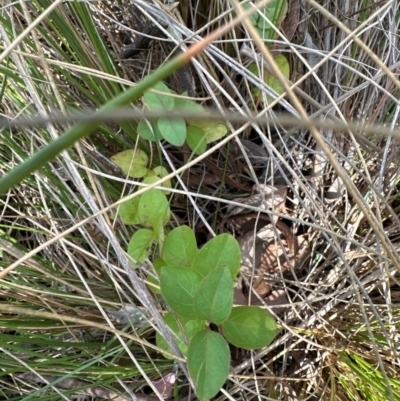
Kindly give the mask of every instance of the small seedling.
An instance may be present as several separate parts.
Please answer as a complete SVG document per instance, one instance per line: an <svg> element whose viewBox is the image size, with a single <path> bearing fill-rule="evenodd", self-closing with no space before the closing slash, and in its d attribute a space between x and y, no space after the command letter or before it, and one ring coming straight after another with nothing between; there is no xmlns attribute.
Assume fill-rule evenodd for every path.
<svg viewBox="0 0 400 401"><path fill-rule="evenodd" d="M149 158L143 150L137 149L136 150L130 149L111 156L111 159L122 171L126 176L134 178L143 178L143 183L151 184L168 175L168 171L163 166L157 166L151 170L148 166L149 164ZM163 192L167 195L171 194L168 188L171 188L171 181L167 180L162 185L167 189ZM126 224L130 223L124 222Z"/></svg>
<svg viewBox="0 0 400 401"><path fill-rule="evenodd" d="M260 37L264 40L266 40L266 46L271 49L272 43L270 42L278 37L275 27L280 27L282 22L286 15L287 11L287 0L273 0L257 12L253 14L249 17L250 21L257 31ZM274 90L279 95L283 94L285 91L283 86L278 79L269 72L265 70L260 70L259 65L252 63L248 68L255 76L263 80L265 84ZM275 62L285 78L289 79L290 71L289 63L286 57L282 54L278 54L275 58ZM254 100L257 102L260 97L260 88L255 87L253 91ZM247 3L242 6L246 9L250 9L254 7L254 5ZM267 96L267 104L271 103L274 99L270 96ZM271 22L270 24L267 19Z"/></svg>
<svg viewBox="0 0 400 401"><path fill-rule="evenodd" d="M149 159L146 153L139 149L134 150L126 150L115 155L111 158L114 163L121 168L122 172L128 176L134 178L143 178L143 183L147 184L151 184L168 175L168 171L163 166L157 166L151 170L148 166ZM121 204L119 210L119 216L124 224L131 225L139 224L142 222L138 213L141 196L137 196ZM166 180L160 186L165 187L164 194L168 195L171 193L168 188L171 188L171 180Z"/></svg>
<svg viewBox="0 0 400 401"><path fill-rule="evenodd" d="M226 125L222 123L203 120L190 120L186 121L177 114L169 118L160 118L152 123L144 119L139 122L137 129L138 135L146 140L158 142L163 139L176 146L182 146L185 142L194 153L199 155L205 152L208 143L214 142L226 135L228 131ZM141 149L130 149L114 155L111 159L122 171L126 175L133 178L142 178L144 184L152 184L169 174L163 166L156 166L152 170L149 166L149 156ZM158 82L151 91L144 92L143 102L149 111L169 111L172 115L176 111L198 113L204 112L204 106L184 97L179 97L162 82ZM122 204L119 209L119 216L124 224L140 224L140 219L137 212L140 200L139 196ZM170 195L171 181L167 180L162 185L166 195ZM143 232L139 238L143 241L149 236Z"/></svg>
<svg viewBox="0 0 400 401"><path fill-rule="evenodd" d="M160 281L149 275L150 288L154 288L158 284L163 298L170 308L169 312L164 315L164 321L175 335L178 347L187 358L188 369L196 387L197 396L201 399L208 399L216 395L227 379L230 367L230 352L228 342L236 346L250 350L267 346L276 336L276 325L273 317L264 309L253 306L233 307L233 283L239 272L241 261L241 253L239 245L235 238L228 234L221 234L210 240L199 251L194 232L188 226L181 226L174 229L165 236L165 229L170 217L169 203L165 195L161 190L151 189L140 197L139 202L132 202L132 214L143 227L132 236L128 246L128 253L135 267L149 256L149 250L155 246L158 251L158 257L153 263ZM157 333L156 340L159 347L171 354L169 346L162 336ZM211 329L210 324L219 326L221 334Z"/></svg>
<svg viewBox="0 0 400 401"><path fill-rule="evenodd" d="M154 112L165 111L171 113L171 117L166 117L160 118L152 123L142 119L138 125L137 132L143 139L151 141L158 141L163 139L175 146L181 146L186 142L190 149L196 154L201 154L205 152L207 144L215 141L226 135L228 131L226 125L222 123L199 120L186 120L178 114L183 112L200 113L204 112L204 107L192 100L184 97L178 97L175 92L169 89L164 83L160 82L154 86L152 90L144 93L143 102L147 109Z"/></svg>

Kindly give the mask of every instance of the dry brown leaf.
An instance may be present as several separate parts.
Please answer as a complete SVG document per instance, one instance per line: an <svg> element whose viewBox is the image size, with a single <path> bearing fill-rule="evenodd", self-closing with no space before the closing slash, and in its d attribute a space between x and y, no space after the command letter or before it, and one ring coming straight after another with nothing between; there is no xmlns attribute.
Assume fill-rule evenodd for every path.
<svg viewBox="0 0 400 401"><path fill-rule="evenodd" d="M228 206L227 214L219 226L222 226L227 223L231 224L236 232L242 234L248 231L254 231L254 226L253 221L258 220L265 220L269 221L269 217L263 214L258 216L255 212L251 213L245 214L248 209L246 206L259 207L264 210L279 213L286 214L287 212L285 207L287 191L287 187L273 187L269 185L260 184L259 186L253 186L253 194L249 197L235 200L244 206ZM277 222L277 217L273 217L274 222Z"/></svg>
<svg viewBox="0 0 400 401"><path fill-rule="evenodd" d="M276 232L270 224L260 229L255 238L253 232L249 232L238 238L242 253L242 259L241 272L244 276L252 285L253 290L264 298L272 289L273 284L280 278L280 274L290 269L290 263L294 263L297 253L297 240L288 226L282 222L278 221L276 227L282 236L280 242L276 237ZM286 255L290 256L288 261Z"/></svg>
<svg viewBox="0 0 400 401"><path fill-rule="evenodd" d="M240 214L246 213L246 206L259 207L264 210L268 210L273 211L279 213L285 210L284 206L286 202L287 188L282 186L280 187L275 187L268 185L264 184L260 184L253 187L253 193L250 197L246 198L240 198L235 201L243 204L243 206L228 206L227 217L229 217Z"/></svg>
<svg viewBox="0 0 400 401"><path fill-rule="evenodd" d="M272 221L267 214L252 213L242 214L249 206L259 207L267 211L278 213L286 213L285 205L287 192L287 187L276 187L262 184L254 188L253 193L250 197L241 199L242 206L228 207L228 216L223 220L222 224L233 221L236 223L236 230L244 233L237 238L242 253L241 272L242 276L239 280L239 286L235 291L234 303L244 305L249 304L249 299L253 305L261 304L263 299L272 305L277 305L287 303L287 298L285 294L281 294L274 286L284 272L288 271L296 261L298 252L298 242L291 228L277 218ZM245 294L248 283L252 288L253 296Z"/></svg>

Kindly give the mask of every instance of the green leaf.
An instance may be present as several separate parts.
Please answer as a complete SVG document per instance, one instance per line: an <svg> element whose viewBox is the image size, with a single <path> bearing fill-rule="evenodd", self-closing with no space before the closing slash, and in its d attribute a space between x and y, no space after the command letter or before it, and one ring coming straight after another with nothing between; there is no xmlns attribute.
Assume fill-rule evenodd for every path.
<svg viewBox="0 0 400 401"><path fill-rule="evenodd" d="M199 318L211 321L212 323L219 324L223 323L229 316L232 310L233 298L233 284L229 269L226 267L220 267L211 271L201 282L198 289L195 294L194 299L194 306L196 314Z"/></svg>
<svg viewBox="0 0 400 401"><path fill-rule="evenodd" d="M272 74L267 71L263 72L264 81L267 85L275 91L279 95L283 94L285 91L283 86L278 79L273 76ZM289 80L290 72L290 67L288 61L284 55L280 54L274 59L277 65L284 76ZM258 68L256 64L251 64L248 68L253 74L259 78L261 78ZM260 94L260 88L255 87L252 93L256 99ZM267 95L267 100L269 104L274 100L271 96Z"/></svg>
<svg viewBox="0 0 400 401"><path fill-rule="evenodd" d="M181 316L191 319L198 319L194 311L194 295L197 290L201 280L201 276L192 270L184 267L176 266L168 266L162 268L160 278L162 295L172 310Z"/></svg>
<svg viewBox="0 0 400 401"><path fill-rule="evenodd" d="M186 344L187 338L185 341L185 336L182 332L181 327L177 321L174 313L170 311L163 316L163 320L172 331L175 334L174 338L181 352L186 355L188 349L188 345ZM167 342L157 330L156 335L156 343L158 347L171 353L173 353ZM174 358L166 354L162 355L167 359L172 359Z"/></svg>
<svg viewBox="0 0 400 401"><path fill-rule="evenodd" d="M154 175L148 175L143 181L143 183L151 185L152 184L158 181L162 177L157 176L153 174ZM170 180L166 180L160 185L165 188L167 189L161 191L166 195L170 195L171 193L172 192L168 189L172 187L171 182Z"/></svg>
<svg viewBox="0 0 400 401"><path fill-rule="evenodd" d="M275 27L279 27L286 14L287 10L287 0L273 0L268 3L268 5L263 9L263 13ZM277 35L276 31L272 27L272 25L263 18L260 17L257 25L259 29L264 30L264 37L268 39L274 39Z"/></svg>
<svg viewBox="0 0 400 401"><path fill-rule="evenodd" d="M160 283L158 279L152 275L149 274L147 277L148 284L148 288L154 293L157 294L161 294ZM160 258L158 258L152 262L154 269L158 276L160 275L162 267L166 266L166 263Z"/></svg>
<svg viewBox="0 0 400 401"><path fill-rule="evenodd" d="M148 248L152 245L154 237L153 231L148 229L142 228L135 232L131 238L128 245L127 251L129 256L136 262L144 262L148 255Z"/></svg>
<svg viewBox="0 0 400 401"><path fill-rule="evenodd" d="M161 294L160 285L159 280L155 277L154 276L149 274L147 277L147 285L150 291L154 293L155 294Z"/></svg>
<svg viewBox="0 0 400 401"><path fill-rule="evenodd" d="M276 335L277 330L275 320L269 312L259 307L253 306L240 306L232 309L232 312L227 321L222 324L223 333L226 339L235 346L246 349L258 349L267 346L272 342Z"/></svg>
<svg viewBox="0 0 400 401"><path fill-rule="evenodd" d="M205 133L207 143L213 142L223 137L227 134L228 130L226 125L220 122L211 121L205 120L190 120L190 125L200 128Z"/></svg>
<svg viewBox="0 0 400 401"><path fill-rule="evenodd" d="M261 38L269 39L273 39L278 35L272 27L272 25L279 27L286 14L287 10L287 0L271 0L266 6L262 8L257 12L253 13L249 18L253 26L256 27L259 32ZM243 9L254 9L254 6L248 3L243 5ZM267 17L271 24L266 19ZM266 18L262 17L263 14Z"/></svg>
<svg viewBox="0 0 400 401"><path fill-rule="evenodd" d="M164 240L165 240L165 232L164 223L162 220L158 220L158 224L153 228L154 230L155 236L158 242L159 248L160 249L162 249Z"/></svg>
<svg viewBox="0 0 400 401"><path fill-rule="evenodd" d="M205 110L203 106L190 99L179 97L180 98L175 98L175 109L179 111L180 112L185 112L200 113L205 111L203 110Z"/></svg>
<svg viewBox="0 0 400 401"><path fill-rule="evenodd" d="M160 225L163 226L167 224L170 218L170 210L168 201L166 197L161 190L155 189L150 189L150 190L142 194L139 203L138 208L138 212L141 224L145 225L143 226L154 228L154 230L160 230Z"/></svg>
<svg viewBox="0 0 400 401"><path fill-rule="evenodd" d="M119 153L111 157L111 160L119 167L120 167L124 174L130 177L135 178L140 178L145 176L148 171L147 164L148 166L149 159L146 153L139 149L135 150L131 149Z"/></svg>
<svg viewBox="0 0 400 401"><path fill-rule="evenodd" d="M171 311L164 315L163 319L168 326L176 334L175 339L179 348L184 355L186 355L188 350L188 345L187 345L197 332L204 329L205 321L199 320L189 320L182 318L180 320L180 325L178 322L174 313ZM156 342L157 346L171 353L173 353L166 341L158 331L156 334ZM164 353L164 357L168 359L172 359L173 358L165 354ZM184 332L183 334L181 328L183 328Z"/></svg>
<svg viewBox="0 0 400 401"><path fill-rule="evenodd" d="M187 226L181 226L172 230L165 239L162 251L162 257L168 265L176 265L190 267L191 264L198 250L195 236L192 230Z"/></svg>
<svg viewBox="0 0 400 401"><path fill-rule="evenodd" d="M204 245L197 254L194 259L191 267L203 277L213 270L219 267L227 267L231 274L232 279L236 278L237 274L238 274L241 262L241 251L237 241L231 234L222 234L217 236Z"/></svg>
<svg viewBox="0 0 400 401"><path fill-rule="evenodd" d="M270 23L266 20L264 18L260 18L258 21L257 26L259 33L262 38L269 37L269 35L266 35L265 31L268 29L272 29L272 27Z"/></svg>
<svg viewBox="0 0 400 401"><path fill-rule="evenodd" d="M207 143L211 143L214 142L223 137L228 133L228 130L226 125L221 123L218 123L213 125L206 130L206 133Z"/></svg>
<svg viewBox="0 0 400 401"><path fill-rule="evenodd" d="M156 166L152 171L154 174L155 175L162 178L168 175L169 173L168 171L165 167L161 166Z"/></svg>
<svg viewBox="0 0 400 401"><path fill-rule="evenodd" d="M190 343L187 355L188 370L195 384L197 396L201 399L209 399L215 396L219 391L228 377L230 364L230 353L228 345L222 336L215 332L205 329L196 334Z"/></svg>
<svg viewBox="0 0 400 401"><path fill-rule="evenodd" d="M286 79L289 79L290 75L290 68L289 63L287 59L283 54L279 54L274 60L278 67L281 72ZM268 73L266 75L266 84L270 86L273 89L280 95L284 92L284 88L278 79L273 76L272 74Z"/></svg>
<svg viewBox="0 0 400 401"><path fill-rule="evenodd" d="M257 26L258 21L260 18L260 17L257 12L258 11L255 11L248 17L252 25ZM255 9L254 5L253 5L249 3L246 3L242 5L242 6L244 10L249 10L249 9L253 10Z"/></svg>
<svg viewBox="0 0 400 401"><path fill-rule="evenodd" d="M266 78L265 76L267 73L268 72L263 70L261 71L256 63L253 63L249 65L248 70L255 76L260 79L264 81L265 84ZM254 100L257 100L259 98L260 94L260 88L258 87L254 87L253 90L253 96ZM267 95L268 102L271 97Z"/></svg>
<svg viewBox="0 0 400 401"><path fill-rule="evenodd" d="M152 264L159 276L161 273L161 271L163 267L168 266L162 258L158 258L154 260Z"/></svg>
<svg viewBox="0 0 400 401"><path fill-rule="evenodd" d="M137 132L143 139L151 141L158 141L162 139L162 137L157 127L152 125L148 122L145 121L147 120L141 120L138 125L137 130Z"/></svg>
<svg viewBox="0 0 400 401"><path fill-rule="evenodd" d="M257 27L256 26L256 31L257 31L259 36L261 37L259 38L265 39L269 36L267 36L268 31L263 30Z"/></svg>
<svg viewBox="0 0 400 401"><path fill-rule="evenodd" d="M157 126L160 132L164 139L170 143L175 146L182 146L186 139L186 124L185 120L181 117L176 116L172 118L164 117L166 118L160 118L157 123Z"/></svg>
<svg viewBox="0 0 400 401"><path fill-rule="evenodd" d="M140 219L138 213L138 207L141 196L137 196L121 204L118 210L118 214L120 217L123 223L129 225L135 225L140 223Z"/></svg>
<svg viewBox="0 0 400 401"><path fill-rule="evenodd" d="M170 89L162 82L158 82L157 84L152 87L152 91L148 91L144 92L144 102L149 110L154 112L161 111L165 111L165 110L169 111L173 110L175 104L174 99L171 95Z"/></svg>
<svg viewBox="0 0 400 401"><path fill-rule="evenodd" d="M201 128L194 126L188 126L187 129L187 136L186 140L189 147L195 154L200 155L204 153L207 147L207 143L206 136L204 132Z"/></svg>
<svg viewBox="0 0 400 401"><path fill-rule="evenodd" d="M186 336L187 340L188 338L189 344L192 339L199 331L204 330L206 324L206 320L200 320L196 319L196 320L191 319L189 320L182 318L182 320L184 324L184 328Z"/></svg>
<svg viewBox="0 0 400 401"><path fill-rule="evenodd" d="M161 166L156 166L156 167L149 171L145 178L143 182L151 184L168 175L169 173L167 169ZM170 179L168 179L161 184L161 186L166 188L167 189L162 192L166 195L168 195L172 193L168 189L172 187L172 184ZM156 179L153 178L156 177Z"/></svg>

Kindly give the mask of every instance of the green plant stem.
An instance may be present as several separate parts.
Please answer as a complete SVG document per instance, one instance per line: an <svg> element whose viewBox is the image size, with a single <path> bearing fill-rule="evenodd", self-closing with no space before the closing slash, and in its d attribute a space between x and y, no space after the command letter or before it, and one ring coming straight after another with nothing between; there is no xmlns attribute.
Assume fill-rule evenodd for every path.
<svg viewBox="0 0 400 401"><path fill-rule="evenodd" d="M41 168L49 161L55 158L58 154L72 146L75 142L91 134L99 124L99 122L81 122L72 127L56 140L37 152L31 157L16 167L8 174L0 179L0 194L6 193L11 188L19 183L32 172ZM136 85L122 93L101 107L97 115L99 115L103 112L109 112L128 105L136 100L147 90L185 64L189 59L182 54L180 54L148 76Z"/></svg>

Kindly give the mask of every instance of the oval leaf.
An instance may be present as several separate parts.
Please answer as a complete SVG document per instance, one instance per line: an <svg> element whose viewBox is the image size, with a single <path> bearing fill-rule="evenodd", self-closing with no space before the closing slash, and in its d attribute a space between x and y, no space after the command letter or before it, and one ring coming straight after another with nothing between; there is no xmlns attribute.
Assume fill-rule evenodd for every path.
<svg viewBox="0 0 400 401"><path fill-rule="evenodd" d="M157 259L153 261L153 267L156 273L155 275L151 274L148 274L147 278L148 284L149 282L148 287L153 293L157 294L161 294L160 284L158 278L161 272L162 267L166 266L166 264L161 258L157 258Z"/></svg>
<svg viewBox="0 0 400 401"><path fill-rule="evenodd" d="M221 234L211 240L200 249L193 261L192 268L203 277L213 270L219 267L227 267L231 274L232 279L236 278L237 274L238 274L241 262L241 253L239 245L236 239L231 234Z"/></svg>
<svg viewBox="0 0 400 401"><path fill-rule="evenodd" d="M197 252L197 245L195 236L192 230L187 226L181 226L172 230L165 239L162 251L162 257L168 265L190 266Z"/></svg>
<svg viewBox="0 0 400 401"><path fill-rule="evenodd" d="M150 111L166 111L164 110L171 111L174 107L174 99L171 95L171 92L167 86L162 82L158 82L157 84L153 86L152 90L144 92L144 102L149 110Z"/></svg>
<svg viewBox="0 0 400 401"><path fill-rule="evenodd" d="M157 123L157 126L160 132L164 139L173 145L178 146L182 146L186 139L186 125L185 120L181 117L177 117L171 118L160 118Z"/></svg>
<svg viewBox="0 0 400 401"><path fill-rule="evenodd" d="M258 12L256 11L249 15L249 19L252 24L252 25L257 26L258 21L260 17L258 14ZM242 6L244 10L248 10L250 9L254 10L255 7L254 4L246 3L242 5Z"/></svg>
<svg viewBox="0 0 400 401"><path fill-rule="evenodd" d="M229 269L226 267L221 267L212 271L202 280L194 298L194 305L196 314L199 318L211 321L216 324L221 324L228 318L232 310L233 298L233 287L232 280Z"/></svg>
<svg viewBox="0 0 400 401"><path fill-rule="evenodd" d="M223 137L228 133L228 129L226 125L221 123L219 123L211 126L206 132L206 137L207 143L211 143Z"/></svg>
<svg viewBox="0 0 400 401"><path fill-rule="evenodd" d="M154 260L152 264L158 275L160 275L163 267L167 266L165 262L162 258L158 258Z"/></svg>
<svg viewBox="0 0 400 401"><path fill-rule="evenodd" d="M205 133L207 143L213 142L221 138L227 134L228 130L226 125L221 122L210 121L206 119L202 120L191 120L190 122L191 126L195 126L201 129Z"/></svg>
<svg viewBox="0 0 400 401"><path fill-rule="evenodd" d="M195 384L197 396L201 399L209 399L215 396L224 384L229 374L230 360L230 353L228 345L221 335L215 332L208 330L202 330L196 334L190 343L187 355L187 363L189 372Z"/></svg>
<svg viewBox="0 0 400 401"><path fill-rule="evenodd" d="M255 76L260 79L263 79L265 83L266 78L265 76L267 73L267 71L260 70L257 64L255 63L253 63L249 65L248 70ZM256 100L259 97L260 93L260 88L258 87L254 87L253 91L253 95Z"/></svg>
<svg viewBox="0 0 400 401"><path fill-rule="evenodd" d="M118 210L118 214L124 224L129 224L133 225L141 223L140 222L140 218L138 214L138 207L140 199L140 195L135 197L121 204Z"/></svg>
<svg viewBox="0 0 400 401"><path fill-rule="evenodd" d="M186 140L189 147L194 153L200 155L204 153L207 147L207 143L206 136L204 132L201 128L194 126L188 126L187 129L187 136Z"/></svg>
<svg viewBox="0 0 400 401"><path fill-rule="evenodd" d="M168 266L162 268L160 277L161 291L164 298L172 310L181 316L191 319L198 319L194 311L194 295L197 290L202 277L192 270L183 267L175 266Z"/></svg>
<svg viewBox="0 0 400 401"><path fill-rule="evenodd" d="M157 176L162 178L168 175L169 173L167 169L165 167L161 166L156 166L156 167L152 169L153 174Z"/></svg>
<svg viewBox="0 0 400 401"><path fill-rule="evenodd" d="M195 334L204 329L205 324L205 320L188 320L184 318L180 318L180 325L178 322L174 313L170 311L162 318L165 322L171 329L176 336L174 337L181 352L186 356L188 349L188 344ZM171 353L173 353L166 341L158 331L156 334L156 340L157 346ZM168 355L163 356L168 359L172 359L172 357ZM182 333L182 326L184 330L184 333Z"/></svg>
<svg viewBox="0 0 400 401"><path fill-rule="evenodd" d="M144 178L143 183L151 185L160 180L161 177L154 175L149 175ZM160 186L166 188L166 189L161 191L166 195L170 195L172 193L168 189L171 188L171 180L165 180Z"/></svg>
<svg viewBox="0 0 400 401"><path fill-rule="evenodd" d="M163 178L169 174L168 170L165 167L161 166L156 166L156 167L149 171L145 178L144 182L147 180L152 181L150 180L154 180L150 183L152 183L156 182L153 177L157 177L157 181L159 178ZM170 179L168 179L161 184L161 186L167 188L167 189L172 187L172 184ZM171 192L167 190L163 190L164 195L169 195Z"/></svg>
<svg viewBox="0 0 400 401"><path fill-rule="evenodd" d="M265 83L270 87L279 95L284 94L285 90L282 84L278 79L268 72L266 72L264 76L265 78ZM290 68L289 63L285 56L283 54L279 54L275 59L275 61L282 74L288 79L290 74Z"/></svg>
<svg viewBox="0 0 400 401"><path fill-rule="evenodd" d="M233 308L230 317L222 325L223 334L230 343L238 347L251 350L252 349L258 349L267 346L272 342L276 335L277 330L275 320L269 312L256 306L242 306Z"/></svg>
<svg viewBox="0 0 400 401"><path fill-rule="evenodd" d="M147 279L147 286L149 290L155 294L161 294L160 285L158 278L151 274L148 274Z"/></svg>
<svg viewBox="0 0 400 401"><path fill-rule="evenodd" d="M184 112L201 113L205 110L203 106L190 99L182 97L181 97L173 99L175 100L175 109L180 112Z"/></svg>
<svg viewBox="0 0 400 401"><path fill-rule="evenodd" d="M138 125L137 130L137 132L143 139L151 141L157 141L162 139L162 137L158 129L145 120L141 120Z"/></svg>
<svg viewBox="0 0 400 401"><path fill-rule="evenodd" d="M186 336L186 337L189 342L190 343L193 337L200 331L204 330L206 324L205 320L192 320L183 319L182 321L184 325L184 329Z"/></svg>
<svg viewBox="0 0 400 401"><path fill-rule="evenodd" d="M181 352L186 355L188 349L188 345L186 343L185 335L181 332L181 327L178 323L173 312L170 311L163 316L163 320L172 331L175 335L173 336ZM158 347L169 352L173 354L173 353L167 342L157 330L156 335L156 343ZM167 359L173 359L173 357L166 354L162 355Z"/></svg>
<svg viewBox="0 0 400 401"><path fill-rule="evenodd" d="M124 151L112 156L111 159L118 167L120 167L123 173L130 177L135 178L140 178L145 176L148 171L147 167L149 160L147 155L143 150L137 149L136 151L131 149Z"/></svg>
<svg viewBox="0 0 400 401"><path fill-rule="evenodd" d="M279 27L287 11L287 0L271 0L266 7L262 9L263 14L269 19L275 27ZM257 26L262 31L263 35L262 37L269 39L274 39L277 35L276 31L272 28L271 24L267 22L264 18L260 17Z"/></svg>
<svg viewBox="0 0 400 401"><path fill-rule="evenodd" d="M140 229L134 233L129 242L127 250L129 256L136 262L144 262L148 254L148 248L152 245L154 234L151 230L142 228L144 229Z"/></svg>
<svg viewBox="0 0 400 401"><path fill-rule="evenodd" d="M155 189L151 189L141 195L138 207L138 213L140 220L141 224L158 230L161 222L162 225L166 225L170 218L170 210L168 201L166 197L161 190Z"/></svg>
<svg viewBox="0 0 400 401"><path fill-rule="evenodd" d="M256 64L251 64L248 68L254 75L261 79L261 75L263 75L264 82L271 88L279 95L283 94L285 91L283 86L280 81L267 71L263 71L261 74ZM284 76L289 80L290 72L290 67L288 61L284 55L280 54L275 59L276 64ZM260 94L260 88L255 87L253 91L254 97L257 98ZM267 95L267 100L269 104L275 99L271 96Z"/></svg>
<svg viewBox="0 0 400 401"><path fill-rule="evenodd" d="M255 26L259 32L260 38L270 39L274 39L277 35L275 31L267 20L261 15L263 14L275 27L279 27L287 11L287 0L271 0L268 5L262 8L257 12L254 13L249 16L249 19L253 26ZM250 9L254 9L254 5L249 3L243 4L243 8L247 10Z"/></svg>

